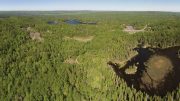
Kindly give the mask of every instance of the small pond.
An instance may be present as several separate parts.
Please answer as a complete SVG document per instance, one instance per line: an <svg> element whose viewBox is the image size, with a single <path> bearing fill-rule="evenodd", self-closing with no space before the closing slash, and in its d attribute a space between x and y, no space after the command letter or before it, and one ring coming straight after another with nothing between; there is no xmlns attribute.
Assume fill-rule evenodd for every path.
<svg viewBox="0 0 180 101"><path fill-rule="evenodd" d="M79 20L75 19L70 19L72 20L65 20L64 22L68 24L75 25L82 24L95 25L98 23L94 22L83 22Z"/></svg>
<svg viewBox="0 0 180 101"><path fill-rule="evenodd" d="M82 24L82 22L78 20L74 19L70 19L72 20L65 20L65 23L74 25L81 24Z"/></svg>
<svg viewBox="0 0 180 101"><path fill-rule="evenodd" d="M47 23L50 25L57 25L58 23L58 21L48 21Z"/></svg>

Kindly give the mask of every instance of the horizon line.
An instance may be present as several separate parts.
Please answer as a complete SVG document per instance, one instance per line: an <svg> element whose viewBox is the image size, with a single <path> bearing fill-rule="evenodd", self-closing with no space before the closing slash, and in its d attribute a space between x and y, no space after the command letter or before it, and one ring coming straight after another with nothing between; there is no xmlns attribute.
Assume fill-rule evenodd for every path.
<svg viewBox="0 0 180 101"><path fill-rule="evenodd" d="M51 12L56 11L90 11L94 12L92 11L103 12L180 12L180 11L172 11L168 10L170 11L166 10L0 10L0 12L9 12L18 11L16 12L20 11L18 12L25 11L23 12L37 11L37 12L40 11L45 11L43 12L49 11L53 11Z"/></svg>

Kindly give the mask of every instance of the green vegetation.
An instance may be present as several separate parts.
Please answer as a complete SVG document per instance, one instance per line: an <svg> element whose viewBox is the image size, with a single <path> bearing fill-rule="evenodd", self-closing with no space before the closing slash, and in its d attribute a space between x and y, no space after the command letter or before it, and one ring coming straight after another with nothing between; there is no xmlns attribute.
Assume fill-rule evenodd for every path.
<svg viewBox="0 0 180 101"><path fill-rule="evenodd" d="M137 43L143 43L148 46L164 48L172 46L180 46L180 13L145 12L76 12L39 12L41 13L35 12L26 13L20 12L13 12L12 16L10 15L12 12L0 12L0 38L0 83L1 81L0 90L0 101L80 101L148 101L168 101L173 99L176 101L180 100L180 89L178 88L172 92L169 92L165 97L154 96L150 96L143 92L137 90L132 87L128 87L123 79L118 77L106 63L111 60L125 61L137 53L131 50L139 44ZM92 21L96 21L98 25L70 25L62 22L67 19L78 19L85 22ZM134 26L134 28L141 29L146 25L149 27L144 31L132 34L123 31L126 25ZM43 41L32 40L29 33L26 29L30 27L41 34ZM87 38L89 35L94 37L86 42L75 40L73 38L85 37ZM47 21L57 21L60 23L56 25L48 25ZM66 59L71 59L72 63L68 63ZM65 40L68 36L71 40ZM20 14L17 17L16 14Z"/></svg>

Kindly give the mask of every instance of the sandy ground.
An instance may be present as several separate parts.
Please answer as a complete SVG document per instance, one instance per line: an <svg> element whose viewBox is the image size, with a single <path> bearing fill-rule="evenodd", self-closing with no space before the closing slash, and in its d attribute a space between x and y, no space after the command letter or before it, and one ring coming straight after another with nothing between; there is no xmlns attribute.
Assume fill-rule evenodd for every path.
<svg viewBox="0 0 180 101"><path fill-rule="evenodd" d="M92 40L93 40L94 36L77 36L71 37L65 36L64 39L67 40L75 40L81 42L88 42Z"/></svg>
<svg viewBox="0 0 180 101"><path fill-rule="evenodd" d="M78 59L77 61L77 57L76 59L72 58L69 58L65 60L64 63L71 64L79 64Z"/></svg>
<svg viewBox="0 0 180 101"><path fill-rule="evenodd" d="M147 24L143 29L139 30L134 29L134 27L132 26L126 26L126 28L122 31L127 32L130 34L133 34L139 32L144 32L147 27Z"/></svg>
<svg viewBox="0 0 180 101"><path fill-rule="evenodd" d="M26 30L28 31L31 39L34 40L41 41L39 42L43 41L43 38L41 37L41 33L34 31L35 30L30 27L29 26Z"/></svg>

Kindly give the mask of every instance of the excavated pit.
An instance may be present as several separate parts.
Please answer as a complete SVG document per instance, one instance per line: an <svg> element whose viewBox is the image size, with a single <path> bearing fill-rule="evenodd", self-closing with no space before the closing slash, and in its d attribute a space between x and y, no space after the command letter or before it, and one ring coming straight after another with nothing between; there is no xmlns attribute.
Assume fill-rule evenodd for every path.
<svg viewBox="0 0 180 101"><path fill-rule="evenodd" d="M179 85L180 81L180 46L177 46L168 48L163 49L157 48L149 48L151 47L146 48L140 47L133 49L138 52L138 55L135 56L130 59L123 67L119 68L120 65L118 63L114 63L110 61L109 60L108 65L113 68L114 71L119 77L124 79L129 87L132 87L132 84L135 89L145 92L150 95L164 96L168 93L166 92L172 92L172 91L177 89ZM130 67L131 67L133 66L137 67L136 73L128 74L124 71Z"/></svg>

